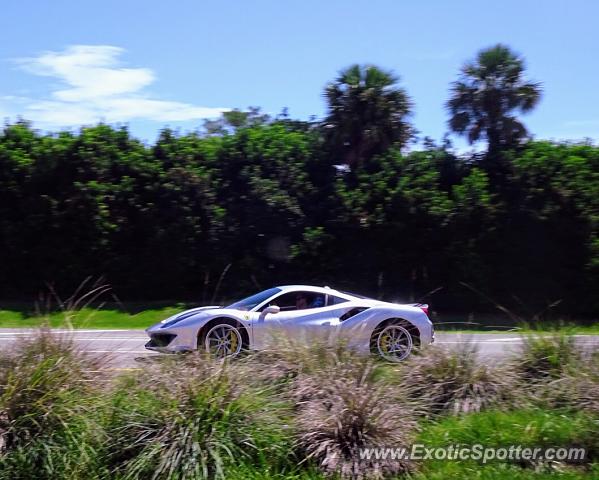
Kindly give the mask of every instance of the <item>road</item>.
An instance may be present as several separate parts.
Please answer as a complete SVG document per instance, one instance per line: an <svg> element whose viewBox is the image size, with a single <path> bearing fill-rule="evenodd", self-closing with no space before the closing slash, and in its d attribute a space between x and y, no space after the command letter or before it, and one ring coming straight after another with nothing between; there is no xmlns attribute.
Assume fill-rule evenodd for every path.
<svg viewBox="0 0 599 480"><path fill-rule="evenodd" d="M106 357L111 368L118 369L128 369L143 366L143 362L158 358L159 354L145 350L144 345L147 341L146 334L140 330L75 330L70 333L79 346L90 353ZM509 333L480 334L462 333L436 333L436 344L445 345L451 348L468 341L476 344L482 357L491 361L506 357L516 351L522 340L519 334ZM35 331L24 329L0 329L0 350L6 349L19 340L30 335ZM576 340L582 348L599 349L599 335L577 335Z"/></svg>

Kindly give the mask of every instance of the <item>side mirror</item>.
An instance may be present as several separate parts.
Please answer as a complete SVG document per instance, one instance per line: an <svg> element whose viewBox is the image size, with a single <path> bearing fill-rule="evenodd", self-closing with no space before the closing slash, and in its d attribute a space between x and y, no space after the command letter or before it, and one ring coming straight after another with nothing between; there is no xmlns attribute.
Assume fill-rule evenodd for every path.
<svg viewBox="0 0 599 480"><path fill-rule="evenodd" d="M275 305L270 305L263 310L262 311L260 315L259 320L262 321L264 320L267 314L276 314L280 312L280 307Z"/></svg>
<svg viewBox="0 0 599 480"><path fill-rule="evenodd" d="M280 311L280 307L276 305L271 305L264 309L262 313L267 314L278 314Z"/></svg>

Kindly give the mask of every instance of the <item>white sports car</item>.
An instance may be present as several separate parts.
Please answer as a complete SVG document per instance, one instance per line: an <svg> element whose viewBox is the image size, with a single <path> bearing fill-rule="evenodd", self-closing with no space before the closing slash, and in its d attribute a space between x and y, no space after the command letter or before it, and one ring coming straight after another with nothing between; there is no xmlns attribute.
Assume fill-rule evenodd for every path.
<svg viewBox="0 0 599 480"><path fill-rule="evenodd" d="M390 361L402 361L416 348L434 342L434 328L428 317L428 306L420 304L399 304L389 303L323 287L296 285L271 288L224 307L210 306L191 309L170 317L147 329L150 340L146 345L147 349L168 353L204 350L218 357L233 356L244 350L258 350L266 348L276 332L297 336L308 334L328 338L333 332L346 339L350 347L363 351L376 353Z"/></svg>

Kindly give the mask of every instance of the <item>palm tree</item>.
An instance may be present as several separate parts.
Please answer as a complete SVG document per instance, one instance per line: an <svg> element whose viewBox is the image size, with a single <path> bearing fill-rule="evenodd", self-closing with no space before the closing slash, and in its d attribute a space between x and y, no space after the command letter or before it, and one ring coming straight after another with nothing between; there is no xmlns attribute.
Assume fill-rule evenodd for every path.
<svg viewBox="0 0 599 480"><path fill-rule="evenodd" d="M328 105L328 113L324 124L327 141L334 157L341 163L348 165L352 170L365 163L375 155L381 153L393 144L405 145L411 134L411 128L405 118L410 114L411 102L405 91L397 86L398 78L391 72L384 71L373 65L360 65L356 64L340 72L338 79L326 86L325 95Z"/></svg>
<svg viewBox="0 0 599 480"><path fill-rule="evenodd" d="M446 103L451 116L448 127L454 132L466 136L470 144L485 138L488 143L488 156L492 157L505 148L512 147L528 136L524 125L516 118L515 114L530 112L538 103L541 96L541 84L524 80L523 75L525 67L523 59L519 57L505 45L497 44L496 46L480 51L475 61L466 63L462 69L460 79L452 84L450 100Z"/></svg>

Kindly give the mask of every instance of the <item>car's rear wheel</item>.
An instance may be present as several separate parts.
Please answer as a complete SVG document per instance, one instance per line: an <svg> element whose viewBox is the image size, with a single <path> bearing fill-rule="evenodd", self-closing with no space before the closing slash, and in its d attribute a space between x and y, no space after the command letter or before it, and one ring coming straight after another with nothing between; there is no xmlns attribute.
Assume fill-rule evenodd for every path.
<svg viewBox="0 0 599 480"><path fill-rule="evenodd" d="M243 346L243 339L241 333L237 327L229 323L220 322L207 329L202 341L205 351L216 358L232 357L239 354Z"/></svg>
<svg viewBox="0 0 599 480"><path fill-rule="evenodd" d="M377 329L373 334L371 340L371 347L373 351L386 360L394 362L399 362L405 360L412 352L414 348L414 340L409 330L403 325L396 323L389 323Z"/></svg>

